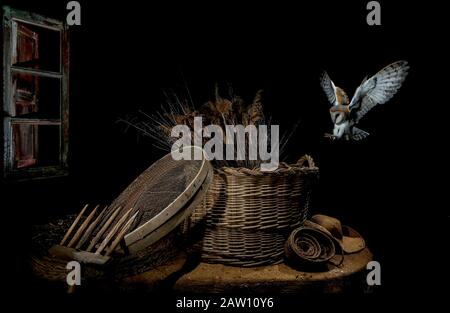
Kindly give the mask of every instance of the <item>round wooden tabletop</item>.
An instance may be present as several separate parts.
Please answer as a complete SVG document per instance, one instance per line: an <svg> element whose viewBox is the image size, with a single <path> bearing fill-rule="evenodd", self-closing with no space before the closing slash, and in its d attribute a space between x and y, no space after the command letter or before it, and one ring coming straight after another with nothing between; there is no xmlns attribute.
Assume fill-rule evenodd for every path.
<svg viewBox="0 0 450 313"><path fill-rule="evenodd" d="M321 292L330 293L343 292L347 289L361 288L364 282L367 263L372 260L372 253L366 248L360 252L343 256L344 260L340 266L329 264L327 269L315 272L303 271L284 264L247 268L227 266L219 264L209 264L201 262L192 269L186 269L185 259L177 259L165 265L132 277L125 278L121 284L133 289L133 285L139 285L140 290L144 285L152 290L170 277L172 281L170 288L175 291L185 293L227 293L240 292L263 293L298 293Z"/></svg>

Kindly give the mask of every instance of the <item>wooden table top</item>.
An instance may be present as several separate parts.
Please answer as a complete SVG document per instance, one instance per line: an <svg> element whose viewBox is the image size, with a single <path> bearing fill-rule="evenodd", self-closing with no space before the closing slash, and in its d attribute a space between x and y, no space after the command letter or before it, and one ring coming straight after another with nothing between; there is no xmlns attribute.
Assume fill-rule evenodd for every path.
<svg viewBox="0 0 450 313"><path fill-rule="evenodd" d="M240 292L244 291L255 292L269 292L286 293L303 291L311 289L319 289L326 292L338 292L343 288L349 285L349 281L366 270L367 263L373 259L371 253L367 248L358 253L346 255L340 266L328 265L328 269L320 272L311 272L295 269L285 264L255 267L248 268L227 266L219 264L209 264L201 262L192 269L186 269L186 258L179 258L155 269L132 277L126 278L121 282L131 288L135 287L153 289L170 279L170 288L175 291L193 293L198 292L205 293Z"/></svg>

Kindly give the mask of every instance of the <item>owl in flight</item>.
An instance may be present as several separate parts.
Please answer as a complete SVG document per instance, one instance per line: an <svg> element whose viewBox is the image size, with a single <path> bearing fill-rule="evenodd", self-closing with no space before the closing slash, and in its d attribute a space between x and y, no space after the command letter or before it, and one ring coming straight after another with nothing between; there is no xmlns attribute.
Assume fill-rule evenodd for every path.
<svg viewBox="0 0 450 313"><path fill-rule="evenodd" d="M355 92L351 101L345 92L340 88L335 85L326 72L324 72L321 78L321 85L329 101L333 105L330 109L331 118L334 124L333 134L326 134L325 136L333 139L360 140L368 136L368 133L356 127L356 126L365 114L378 104L382 104L390 100L401 86L408 72L409 67L407 61L397 61L385 67L369 79L365 78Z"/></svg>

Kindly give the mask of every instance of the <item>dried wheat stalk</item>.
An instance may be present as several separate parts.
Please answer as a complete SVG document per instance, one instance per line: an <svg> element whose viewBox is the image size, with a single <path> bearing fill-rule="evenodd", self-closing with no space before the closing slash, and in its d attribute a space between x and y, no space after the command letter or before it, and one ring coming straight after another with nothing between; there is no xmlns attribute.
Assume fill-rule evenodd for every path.
<svg viewBox="0 0 450 313"><path fill-rule="evenodd" d="M248 104L244 102L242 98L234 94L231 86L229 89L229 98L223 98L220 94L218 86L216 84L215 96L213 100L208 101L196 110L192 101L182 100L175 93L171 95L166 94L167 101L157 113L150 114L140 111L138 115L117 120L137 130L139 134L152 138L154 146L165 151L170 151L173 144L178 138L171 137L171 130L173 126L183 124L189 126L191 130L194 129L194 117L203 117L203 126L208 125L220 125L225 136L225 125L242 125L245 127L249 125L267 125L270 133L270 128L271 120L266 118L263 111L262 98L263 91L261 89L256 93L252 103ZM261 160L246 160L214 160L213 165L217 167L227 166L238 167L244 167L254 169L259 168L261 164ZM285 147L287 142L296 128L284 134L280 141L280 155ZM237 148L241 149L245 149L245 155L248 156L248 144ZM194 137L199 135L192 131L192 142L194 142ZM210 138L202 138L204 144ZM224 135L224 144L226 144L226 138Z"/></svg>

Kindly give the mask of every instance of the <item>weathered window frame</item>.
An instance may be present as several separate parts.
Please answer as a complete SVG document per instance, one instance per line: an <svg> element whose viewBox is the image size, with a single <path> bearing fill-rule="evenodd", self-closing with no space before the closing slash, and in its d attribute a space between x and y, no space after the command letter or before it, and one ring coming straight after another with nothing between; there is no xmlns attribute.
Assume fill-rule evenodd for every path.
<svg viewBox="0 0 450 313"><path fill-rule="evenodd" d="M60 21L32 13L18 10L6 6L2 7L3 15L3 35L2 39L3 43L3 110L2 123L3 151L2 155L3 171L3 177L9 180L41 178L47 177L64 176L68 174L69 125L69 49L67 25ZM15 73L24 73L36 75L38 77L43 77L56 78L60 80L60 118L52 119L14 117L12 102L12 75ZM13 21L28 24L32 26L44 28L59 32L60 36L60 64L58 72L45 70L21 67L12 65L12 54L13 36L12 29ZM14 168L14 154L12 126L16 122L25 123L29 123L35 125L59 125L60 142L59 153L59 164L48 166L38 166L29 168L17 169Z"/></svg>

